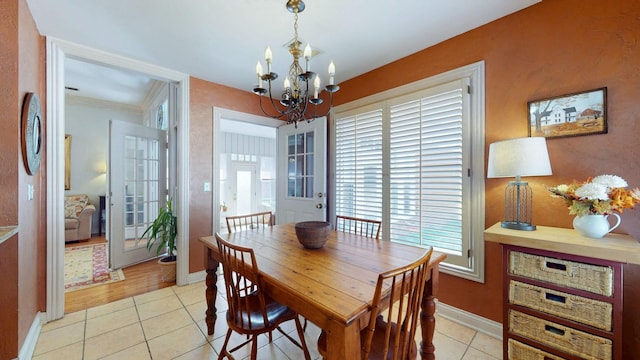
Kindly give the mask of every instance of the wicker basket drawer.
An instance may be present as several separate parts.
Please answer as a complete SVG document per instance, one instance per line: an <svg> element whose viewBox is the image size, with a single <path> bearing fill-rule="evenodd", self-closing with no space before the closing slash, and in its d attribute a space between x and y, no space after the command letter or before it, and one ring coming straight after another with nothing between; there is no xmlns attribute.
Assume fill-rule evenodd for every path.
<svg viewBox="0 0 640 360"><path fill-rule="evenodd" d="M582 290L597 294L608 296L613 296L613 268L606 266L601 266L524 253L512 250L509 254L509 273L515 275Z"/></svg>
<svg viewBox="0 0 640 360"><path fill-rule="evenodd" d="M509 303L518 305L533 309L553 315L578 322L608 331L612 331L612 304L562 292L556 291L517 281L511 280L509 284Z"/></svg>
<svg viewBox="0 0 640 360"><path fill-rule="evenodd" d="M554 323L546 320L537 318L514 310L509 310L509 332L534 340L561 351L578 356L585 359L598 360L608 360L612 359L612 340L597 336Z"/></svg>
<svg viewBox="0 0 640 360"><path fill-rule="evenodd" d="M512 339L508 339L508 359L513 360L565 360L565 358L559 357L522 343Z"/></svg>

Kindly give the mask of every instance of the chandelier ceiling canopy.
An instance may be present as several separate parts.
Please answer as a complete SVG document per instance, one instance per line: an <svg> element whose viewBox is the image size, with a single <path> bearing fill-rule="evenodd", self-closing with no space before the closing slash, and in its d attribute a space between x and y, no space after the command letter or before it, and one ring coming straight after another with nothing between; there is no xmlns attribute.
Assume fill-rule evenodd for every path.
<svg viewBox="0 0 640 360"><path fill-rule="evenodd" d="M275 101L272 92L272 82L278 78L278 74L271 71L272 63L272 53L270 47L265 50L266 74L260 60L256 66L256 72L258 79L258 84L253 90L259 97L260 107L264 114L273 118L285 119L289 123L297 124L302 121L311 121L316 118L326 116L332 108L333 94L339 90L339 86L335 84L335 66L332 61L328 67L329 82L323 89L330 94L329 110L324 113L318 113L318 107L323 101L319 96L321 84L320 76L311 70L312 50L308 42L303 50L301 50L301 43L298 38L298 16L305 8L305 3L301 0L288 0L286 4L287 10L294 14L294 37L289 46L289 52L293 59L287 75L284 80L284 90L280 98ZM270 111L265 110L262 99L268 96L271 107ZM300 63L301 56L305 62L304 70Z"/></svg>

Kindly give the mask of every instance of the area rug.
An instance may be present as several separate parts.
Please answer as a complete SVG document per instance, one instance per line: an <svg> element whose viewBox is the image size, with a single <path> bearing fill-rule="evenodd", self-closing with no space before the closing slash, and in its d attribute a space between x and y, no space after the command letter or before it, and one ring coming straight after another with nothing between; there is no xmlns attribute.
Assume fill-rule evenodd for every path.
<svg viewBox="0 0 640 360"><path fill-rule="evenodd" d="M103 284L124 280L124 275L121 269L112 271L108 268L107 243L100 244L69 247L65 249L65 272L64 283L66 292L73 291Z"/></svg>

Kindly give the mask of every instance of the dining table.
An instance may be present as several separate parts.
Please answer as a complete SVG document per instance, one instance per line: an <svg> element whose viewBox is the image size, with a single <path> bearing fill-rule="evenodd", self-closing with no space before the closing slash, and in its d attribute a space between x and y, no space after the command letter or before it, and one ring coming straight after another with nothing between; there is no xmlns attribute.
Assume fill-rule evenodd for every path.
<svg viewBox="0 0 640 360"><path fill-rule="evenodd" d="M361 359L360 331L368 326L373 296L379 274L415 261L425 253L426 249L401 243L369 238L359 235L331 230L325 245L318 249L307 249L297 240L294 223L220 235L232 244L253 248L257 261L263 289L267 295L301 315L325 331L327 335L326 360ZM422 340L419 347L419 353L422 359L435 359L435 349L432 341L435 328L435 301L438 285L439 265L447 255L434 251L430 259L428 274L421 306L420 319ZM199 238L206 251L206 322L209 335L213 335L217 317L216 298L218 294L217 271L220 264L220 255L214 235Z"/></svg>

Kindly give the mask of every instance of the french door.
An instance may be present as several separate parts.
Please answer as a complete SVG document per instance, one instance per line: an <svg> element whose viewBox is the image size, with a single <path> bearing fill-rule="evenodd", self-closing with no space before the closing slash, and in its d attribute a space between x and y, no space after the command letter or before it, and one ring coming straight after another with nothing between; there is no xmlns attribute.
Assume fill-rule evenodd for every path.
<svg viewBox="0 0 640 360"><path fill-rule="evenodd" d="M108 230L111 267L116 269L152 258L156 255L155 251L149 252L146 248L146 239L140 238L148 226L156 217L159 209L165 205L167 190L167 136L166 131L125 122L112 120L110 124L109 183L109 192L107 199Z"/></svg>

